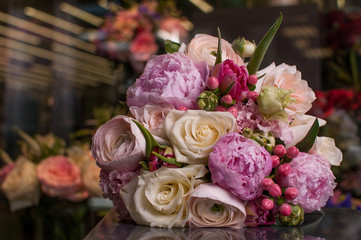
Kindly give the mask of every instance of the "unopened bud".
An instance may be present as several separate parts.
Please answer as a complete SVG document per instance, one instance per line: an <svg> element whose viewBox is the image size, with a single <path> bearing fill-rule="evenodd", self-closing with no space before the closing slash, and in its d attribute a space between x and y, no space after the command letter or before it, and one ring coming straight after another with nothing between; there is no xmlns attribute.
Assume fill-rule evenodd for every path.
<svg viewBox="0 0 361 240"><path fill-rule="evenodd" d="M212 111L218 106L218 98L216 94L211 91L205 91L201 93L197 99L198 106L201 110Z"/></svg>
<svg viewBox="0 0 361 240"><path fill-rule="evenodd" d="M250 57L252 56L256 48L256 45L242 37L243 38L238 38L233 41L232 43L232 47L233 49L236 53L237 54L243 58Z"/></svg>
<svg viewBox="0 0 361 240"><path fill-rule="evenodd" d="M291 214L287 216L282 216L284 215L280 214L278 219L281 224L287 226L296 226L302 224L304 220L304 213L303 209L299 205L289 204L288 204L291 208Z"/></svg>
<svg viewBox="0 0 361 240"><path fill-rule="evenodd" d="M219 81L216 77L212 76L208 78L207 84L207 88L211 90L214 90L218 88L219 86Z"/></svg>

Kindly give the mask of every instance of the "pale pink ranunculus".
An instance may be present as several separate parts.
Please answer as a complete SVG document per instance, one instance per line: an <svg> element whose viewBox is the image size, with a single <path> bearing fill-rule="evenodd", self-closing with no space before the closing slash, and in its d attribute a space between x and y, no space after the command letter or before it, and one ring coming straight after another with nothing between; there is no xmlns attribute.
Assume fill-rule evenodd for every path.
<svg viewBox="0 0 361 240"><path fill-rule="evenodd" d="M147 128L150 133L163 139L167 139L167 138L164 126L164 120L167 115L170 111L174 109L173 105L167 104L159 104L159 105L150 103L142 107L139 107L133 106L129 108L130 111L137 121L141 123L145 128Z"/></svg>
<svg viewBox="0 0 361 240"><path fill-rule="evenodd" d="M188 43L186 51L186 55L194 61L199 62L205 61L210 68L213 68L216 58L213 54L217 52L218 42L218 38L207 34L198 34ZM238 66L244 65L243 59L235 53L233 49L231 44L222 38L221 42L222 54L222 61L229 59L233 60Z"/></svg>
<svg viewBox="0 0 361 240"><path fill-rule="evenodd" d="M125 172L135 171L139 167L139 162L145 159L145 140L144 136L137 125L133 122L133 118L119 114L98 128L92 139L92 153L94 158L97 162L97 164L100 168L109 172L115 170Z"/></svg>
<svg viewBox="0 0 361 240"><path fill-rule="evenodd" d="M88 197L88 193L83 187L81 177L80 168L72 161L68 158L64 156L52 156L47 158L40 162L36 169L38 178L41 184L41 188L44 193L52 197L57 197L70 200L71 201L79 201L84 199Z"/></svg>
<svg viewBox="0 0 361 240"><path fill-rule="evenodd" d="M298 194L296 198L290 201L291 203L298 204L303 208L305 213L309 213L320 209L320 208L325 206L330 196L333 196L333 190L336 185L334 176L326 159L322 155L316 154L309 154L301 152L292 160L290 164L291 169L289 174L286 176L276 175L275 181L282 187L293 187L298 190Z"/></svg>
<svg viewBox="0 0 361 240"><path fill-rule="evenodd" d="M244 202L235 196L230 192L222 188L215 184L209 183L204 183L195 188L188 201L188 206L190 214L190 219L189 221L190 227L222 227L243 228L246 216L246 212Z"/></svg>
<svg viewBox="0 0 361 240"><path fill-rule="evenodd" d="M272 167L272 162L271 155L261 146L253 140L246 138L238 133L230 133L221 137L217 143L213 148L213 150L209 156L208 163L211 174L212 182L228 190L238 197L243 200L252 200L260 196L263 190L261 184L262 180L271 173Z"/></svg>
<svg viewBox="0 0 361 240"><path fill-rule="evenodd" d="M289 115L296 115L294 114L303 115L312 108L312 102L316 99L315 94L311 88L308 85L307 81L303 80L301 76L301 72L297 70L295 66L290 66L286 64L282 64L277 66L273 63L265 69L256 74L259 75L266 73L266 75L257 82L257 89L260 89L260 86L269 86L278 87L282 89L288 89L293 90L291 97L296 101L285 108Z"/></svg>
<svg viewBox="0 0 361 240"><path fill-rule="evenodd" d="M143 31L137 35L130 45L130 49L131 57L132 58L137 61L146 61L154 54L158 51L158 46L156 43L155 37L152 33L145 31Z"/></svg>
<svg viewBox="0 0 361 240"><path fill-rule="evenodd" d="M190 109L198 109L198 105L196 101L200 93L206 89L206 82L209 72L208 66L204 62L200 63L195 63L183 53L178 52L171 54L165 54L151 57L146 64L143 74L136 81L127 91L127 103L128 107L135 106L141 107L149 103L160 104L168 103L172 105L176 108L183 107Z"/></svg>
<svg viewBox="0 0 361 240"><path fill-rule="evenodd" d="M230 87L231 88L228 94L231 95L233 100L239 101L243 101L246 97L249 91L247 84L247 80L249 75L247 69L244 65L239 66L229 59L228 59L216 65L215 65L211 73L211 75L216 77L219 81L220 89L222 94L226 94Z"/></svg>

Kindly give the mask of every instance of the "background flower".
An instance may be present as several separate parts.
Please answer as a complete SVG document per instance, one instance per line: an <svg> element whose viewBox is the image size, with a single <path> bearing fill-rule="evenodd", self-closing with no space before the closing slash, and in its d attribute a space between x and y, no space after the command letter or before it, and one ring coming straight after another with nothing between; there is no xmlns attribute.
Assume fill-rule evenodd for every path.
<svg viewBox="0 0 361 240"><path fill-rule="evenodd" d="M198 108L196 101L200 93L204 91L206 86L206 80L208 76L208 69L206 63L198 63L196 64L182 53L175 53L171 54L166 54L152 57L147 63L144 72L131 87L127 90L127 103L128 107L135 106L141 107L149 103L160 104L167 103L173 105L176 109L183 106L189 109L194 109Z"/></svg>
<svg viewBox="0 0 361 240"><path fill-rule="evenodd" d="M271 155L266 150L253 140L248 139L237 133L230 133L220 138L209 157L209 169L211 173L212 182L219 185L223 188L227 189L240 198L244 200L251 200L261 195L263 190L260 182L271 173L272 167Z"/></svg>

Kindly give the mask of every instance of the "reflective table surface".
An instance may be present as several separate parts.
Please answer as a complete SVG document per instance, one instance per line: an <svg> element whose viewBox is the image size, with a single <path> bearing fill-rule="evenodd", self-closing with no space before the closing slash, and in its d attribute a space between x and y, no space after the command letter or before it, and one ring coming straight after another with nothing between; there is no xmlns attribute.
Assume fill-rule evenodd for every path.
<svg viewBox="0 0 361 240"><path fill-rule="evenodd" d="M195 240L204 239L211 240L215 239L240 240L248 239L255 240L267 240L271 239L284 240L293 239L320 240L325 239L330 240L355 239L361 239L361 211L345 208L325 208L320 212L315 212L310 214L306 214L304 223L297 227L263 227L238 229L222 228L175 228L171 229L153 228L137 225L132 222L119 221L113 209L107 214L85 238L86 240L99 239L150 240L162 239L177 240L181 240L190 239Z"/></svg>

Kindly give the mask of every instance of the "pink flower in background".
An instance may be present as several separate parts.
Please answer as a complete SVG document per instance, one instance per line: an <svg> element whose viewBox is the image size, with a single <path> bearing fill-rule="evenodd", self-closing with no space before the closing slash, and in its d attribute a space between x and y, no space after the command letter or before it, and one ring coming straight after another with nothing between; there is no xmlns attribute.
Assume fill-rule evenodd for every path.
<svg viewBox="0 0 361 240"><path fill-rule="evenodd" d="M305 213L309 213L318 210L325 205L330 196L333 196L333 190L336 185L334 178L335 178L326 159L322 155L314 154L309 154L300 152L296 158L294 158L290 164L291 170L289 175L285 176L276 176L277 180L281 187L293 187L298 190L298 194L296 198L289 202L299 204L304 209Z"/></svg>
<svg viewBox="0 0 361 240"><path fill-rule="evenodd" d="M228 59L221 63L216 65L213 69L211 74L216 77L219 81L221 93L225 93L232 85L232 87L229 93L234 100L243 101L246 97L249 90L247 84L248 72L245 65L239 66L232 61Z"/></svg>
<svg viewBox="0 0 361 240"><path fill-rule="evenodd" d="M133 119L127 116L118 115L99 127L93 137L92 144L92 153L94 158L97 162L97 165L102 169L108 171L116 170L124 172L129 172L137 169L140 161L144 159L145 144L145 140L143 135L136 124L132 121Z"/></svg>
<svg viewBox="0 0 361 240"><path fill-rule="evenodd" d="M205 61L211 69L214 66L216 58L213 54L217 52L218 42L218 38L207 34L198 34L188 43L186 53L189 58L196 62L201 62ZM222 60L230 59L234 61L234 63L240 66L244 65L244 62L241 57L236 54L233 49L231 44L227 40L221 39L222 56Z"/></svg>
<svg viewBox="0 0 361 240"><path fill-rule="evenodd" d="M41 188L44 193L52 197L56 197L63 198L73 201L79 201L84 199L88 197L88 192L83 189L79 167L68 158L64 156L51 156L41 162L37 167L37 175L39 180L41 184Z"/></svg>
<svg viewBox="0 0 361 240"><path fill-rule="evenodd" d="M181 43L186 41L188 38L188 31L185 29L184 24L185 21L182 19L171 17L162 18L159 24L159 30L158 32L161 36L163 32L167 34L167 36L172 37L175 39L169 38L167 38L175 42Z"/></svg>
<svg viewBox="0 0 361 240"><path fill-rule="evenodd" d="M154 54L158 51L158 46L156 43L155 37L152 33L145 31L143 31L136 36L134 40L131 44L130 46L131 58L132 58L137 61L146 61Z"/></svg>
<svg viewBox="0 0 361 240"><path fill-rule="evenodd" d="M8 164L4 166L0 169L0 186L1 184L5 179L6 177L9 173L14 168L15 164L13 163L9 164Z"/></svg>
<svg viewBox="0 0 361 240"><path fill-rule="evenodd" d="M182 53L175 53L171 54L166 54L152 57L147 63L143 75L127 90L127 103L128 107L135 106L141 107L149 103L160 104L167 103L172 105L176 108L182 107L186 107L189 109L194 109L198 108L196 100L201 92L205 91L206 85L206 80L208 76L208 67L204 62L196 64Z"/></svg>
<svg viewBox="0 0 361 240"><path fill-rule="evenodd" d="M227 189L235 195L243 200L251 200L258 197L262 194L262 190L261 182L265 177L269 175L272 169L272 162L271 155L266 150L253 140L248 139L237 133L230 133L220 138L209 157L208 163L212 178L212 182L219 185L223 188Z"/></svg>

